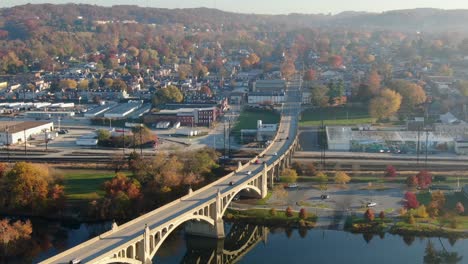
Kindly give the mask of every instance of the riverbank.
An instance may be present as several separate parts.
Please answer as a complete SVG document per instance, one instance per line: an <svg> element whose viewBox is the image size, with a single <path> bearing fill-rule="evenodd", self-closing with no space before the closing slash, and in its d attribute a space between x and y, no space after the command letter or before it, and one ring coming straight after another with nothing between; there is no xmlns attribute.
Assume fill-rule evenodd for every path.
<svg viewBox="0 0 468 264"><path fill-rule="evenodd" d="M404 236L408 235L415 236L433 237L456 238L468 238L468 230L464 229L457 229L425 223L418 223L410 224L403 221L399 217L395 218L377 219L373 221L368 221L362 218L350 216L346 220L344 228L345 231L349 231L353 233L367 233L376 234L387 233Z"/></svg>
<svg viewBox="0 0 468 264"><path fill-rule="evenodd" d="M299 212L291 212L291 216L287 216L285 211L280 211L269 209L249 209L243 210L227 209L224 219L229 222L241 222L275 227L280 226L286 227L307 228L313 228L316 226L317 216L313 214L307 213L305 217L301 218Z"/></svg>

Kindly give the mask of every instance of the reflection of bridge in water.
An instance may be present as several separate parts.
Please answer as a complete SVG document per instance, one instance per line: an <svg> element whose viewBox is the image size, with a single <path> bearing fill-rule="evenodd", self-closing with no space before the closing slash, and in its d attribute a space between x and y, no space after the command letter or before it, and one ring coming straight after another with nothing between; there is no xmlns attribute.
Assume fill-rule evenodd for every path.
<svg viewBox="0 0 468 264"><path fill-rule="evenodd" d="M235 263L239 260L259 243L262 242L266 243L269 229L266 227L248 224L233 224L233 225L229 233L225 239L214 239L188 236L186 237L187 251L181 263L207 263L211 264L228 263Z"/></svg>

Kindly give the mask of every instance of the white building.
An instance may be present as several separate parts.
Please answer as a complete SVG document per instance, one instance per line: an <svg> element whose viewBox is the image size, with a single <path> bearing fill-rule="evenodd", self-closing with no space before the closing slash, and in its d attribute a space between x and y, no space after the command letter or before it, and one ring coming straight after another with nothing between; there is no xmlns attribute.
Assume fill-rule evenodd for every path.
<svg viewBox="0 0 468 264"><path fill-rule="evenodd" d="M252 92L248 94L248 104L270 103L276 104L285 102L285 93L283 92Z"/></svg>
<svg viewBox="0 0 468 264"><path fill-rule="evenodd" d="M15 144L19 144L23 143L33 136L38 135L44 135L44 133L49 133L54 130L53 122L35 121L15 122L17 121L0 121L0 145Z"/></svg>

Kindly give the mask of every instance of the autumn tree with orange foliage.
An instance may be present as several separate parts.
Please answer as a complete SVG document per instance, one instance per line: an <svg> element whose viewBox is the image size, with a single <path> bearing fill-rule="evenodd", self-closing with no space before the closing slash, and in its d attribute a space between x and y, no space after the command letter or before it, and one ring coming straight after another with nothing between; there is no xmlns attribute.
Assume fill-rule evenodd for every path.
<svg viewBox="0 0 468 264"><path fill-rule="evenodd" d="M2 219L0 222L0 245L6 245L15 242L19 240L30 239L33 230L31 222L28 220L24 222L20 220L13 222L7 219Z"/></svg>

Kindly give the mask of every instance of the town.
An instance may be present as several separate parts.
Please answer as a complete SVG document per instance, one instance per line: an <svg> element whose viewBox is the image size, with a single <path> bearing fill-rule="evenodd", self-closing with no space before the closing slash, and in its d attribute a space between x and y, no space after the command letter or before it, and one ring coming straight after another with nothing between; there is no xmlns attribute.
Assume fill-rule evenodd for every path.
<svg viewBox="0 0 468 264"><path fill-rule="evenodd" d="M415 16L436 20L452 14L435 9L439 17L419 9L378 13L375 20L395 19L394 23L365 27L373 18L367 14L296 17L292 14L285 16L230 13L214 9L166 9L125 6L57 5L35 4L0 9L0 191L5 194L0 200L0 214L14 217L1 220L6 239L2 241L3 261L54 263L148 263L158 260L174 263L158 251L171 252L163 242L166 238L189 242L183 235L224 239L226 248L231 237L249 231L258 242L276 227L298 230L301 237L321 228L344 230L363 235L368 244L374 234L402 235L405 243L410 236L429 236L465 238L468 234L467 217L463 206L468 206L468 113L468 31L462 27L464 15L453 15L453 24L442 22L432 29L411 19L405 27L397 21L408 12ZM39 250L46 239L36 230L35 218L66 222L102 222L103 226L78 241L61 247L51 242ZM221 254L222 263L237 263L251 249L226 255L211 244L214 254ZM38 249L33 255L23 251L25 245ZM428 240L426 249L441 255ZM199 261L208 263L209 257L200 253ZM110 245L106 238L122 239ZM462 252L458 251L453 256L460 262ZM188 253L185 257L191 261L197 258ZM248 225L238 230L237 224Z"/></svg>

